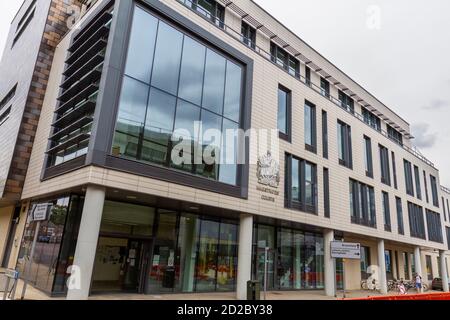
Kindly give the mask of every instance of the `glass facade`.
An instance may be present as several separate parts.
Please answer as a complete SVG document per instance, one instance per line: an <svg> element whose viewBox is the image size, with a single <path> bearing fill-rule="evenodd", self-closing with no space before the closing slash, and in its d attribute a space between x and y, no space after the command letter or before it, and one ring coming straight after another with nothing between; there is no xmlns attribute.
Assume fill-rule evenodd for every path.
<svg viewBox="0 0 450 320"><path fill-rule="evenodd" d="M112 149L112 155L175 169L232 185L237 185L237 165L228 161L224 165L225 150L237 150L236 142L225 138L226 129L236 130L240 128L243 70L242 66L136 6L133 22L120 100L115 134ZM172 152L182 161L173 161ZM215 129L221 136L213 135L211 129ZM200 159L194 158L195 154L200 155ZM182 143L183 148L176 147Z"/></svg>
<svg viewBox="0 0 450 320"><path fill-rule="evenodd" d="M39 222L32 221L32 215L37 203L32 204L29 211L17 262L17 269L23 278L27 278L36 288L48 293L63 293L65 289L65 283L67 279L66 269L73 263L76 242L73 241L73 230L78 230L79 222L79 213L82 206L82 199L76 195L71 197L63 197L39 203L41 205L48 204L47 213L48 216L47 220ZM36 236L36 244L33 257L30 257L33 243Z"/></svg>
<svg viewBox="0 0 450 320"><path fill-rule="evenodd" d="M324 289L324 247L323 236L320 234L312 233L300 230L257 224L254 229L253 254L253 274L254 278L260 281L263 288L265 267L264 261L265 257L265 248L268 248L267 281L267 288L278 290Z"/></svg>

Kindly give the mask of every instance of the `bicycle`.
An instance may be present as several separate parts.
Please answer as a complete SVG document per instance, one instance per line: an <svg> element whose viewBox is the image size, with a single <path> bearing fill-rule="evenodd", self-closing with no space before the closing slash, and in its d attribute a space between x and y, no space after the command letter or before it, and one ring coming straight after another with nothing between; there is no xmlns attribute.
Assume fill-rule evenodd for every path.
<svg viewBox="0 0 450 320"><path fill-rule="evenodd" d="M379 285L375 279L370 280L372 281L364 280L362 280L361 283L361 289L366 290L370 290L375 291L380 289L379 286Z"/></svg>

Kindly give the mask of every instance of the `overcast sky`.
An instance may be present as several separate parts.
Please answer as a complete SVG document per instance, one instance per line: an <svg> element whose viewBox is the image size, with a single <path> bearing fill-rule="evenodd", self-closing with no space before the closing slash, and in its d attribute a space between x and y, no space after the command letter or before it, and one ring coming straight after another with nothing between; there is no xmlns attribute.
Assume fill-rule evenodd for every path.
<svg viewBox="0 0 450 320"><path fill-rule="evenodd" d="M304 40L411 124L413 134L416 138L414 142L425 156L435 163L440 170L441 183L450 187L450 17L450 0L271 0L254 0L298 35ZM0 45L2 53L10 23L23 0L0 1Z"/></svg>

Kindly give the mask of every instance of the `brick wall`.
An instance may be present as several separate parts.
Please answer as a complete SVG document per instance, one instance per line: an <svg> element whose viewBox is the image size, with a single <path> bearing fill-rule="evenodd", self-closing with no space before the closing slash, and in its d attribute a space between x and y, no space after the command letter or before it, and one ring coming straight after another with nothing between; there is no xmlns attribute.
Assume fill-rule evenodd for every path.
<svg viewBox="0 0 450 320"><path fill-rule="evenodd" d="M5 187L4 198L15 201L19 200L22 191L34 141L46 89L56 47L65 34L68 32L67 19L69 16L67 8L72 5L76 5L81 7L80 0L52 0L48 14L46 23L39 50L25 107L14 152Z"/></svg>

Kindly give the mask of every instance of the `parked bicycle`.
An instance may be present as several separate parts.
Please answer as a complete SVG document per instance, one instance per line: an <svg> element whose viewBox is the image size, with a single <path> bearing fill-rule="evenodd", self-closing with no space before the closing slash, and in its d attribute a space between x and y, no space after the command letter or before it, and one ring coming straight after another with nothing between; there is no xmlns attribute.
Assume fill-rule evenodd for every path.
<svg viewBox="0 0 450 320"><path fill-rule="evenodd" d="M379 285L375 279L370 280L366 279L368 280L362 280L361 283L361 289L366 290L380 290Z"/></svg>

